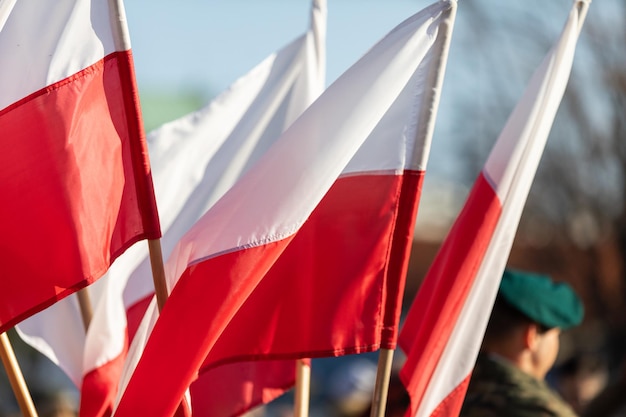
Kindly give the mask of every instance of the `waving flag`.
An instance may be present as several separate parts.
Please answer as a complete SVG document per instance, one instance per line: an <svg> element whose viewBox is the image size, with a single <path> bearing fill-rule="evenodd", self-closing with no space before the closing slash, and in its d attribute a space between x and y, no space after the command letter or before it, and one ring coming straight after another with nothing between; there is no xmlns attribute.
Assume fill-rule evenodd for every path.
<svg viewBox="0 0 626 417"><path fill-rule="evenodd" d="M155 182L155 189L164 232L162 243L164 254L169 254L175 244L190 227L266 150L323 90L325 82L325 44L326 0L313 0L311 28L306 33L267 58L203 109L163 126L147 135ZM94 316L86 338L76 300L71 296L17 326L21 337L49 357L64 370L81 390L81 416L86 417L110 414L129 340L132 340L150 297L154 293L147 248L134 246L112 265L107 277L89 288L95 307ZM284 363L290 371L293 376L293 364ZM61 328L54 323L65 323Z"/></svg>
<svg viewBox="0 0 626 417"><path fill-rule="evenodd" d="M0 184L3 201L0 210L2 236L0 248L0 273L3 287L0 293L0 331L4 332L18 322L97 280L106 272L113 260L134 243L142 239L160 238L160 232L135 82L132 58L122 6L110 10L108 0L62 0L44 3L34 0L4 1L0 9L0 129L4 149L0 154Z"/></svg>
<svg viewBox="0 0 626 417"><path fill-rule="evenodd" d="M176 409L185 390L202 370L247 358L293 358L361 352L395 344L395 330L403 277L393 274L398 268L389 262L402 260L412 228L430 143L430 135L436 110L439 71L448 20L456 9L455 1L439 1L399 25L335 82L297 119L261 158L180 240L165 266L172 291L136 365L130 362L126 385L114 416L146 415L167 417Z"/></svg>
<svg viewBox="0 0 626 417"><path fill-rule="evenodd" d="M538 68L496 142L484 167L478 177L462 210L432 264L408 314L400 335L400 345L407 355L407 360L401 371L401 377L411 397L410 416L457 416L460 409L498 288L509 254L523 208L555 116L565 90L571 69L581 21L578 3L571 12L560 38Z"/></svg>

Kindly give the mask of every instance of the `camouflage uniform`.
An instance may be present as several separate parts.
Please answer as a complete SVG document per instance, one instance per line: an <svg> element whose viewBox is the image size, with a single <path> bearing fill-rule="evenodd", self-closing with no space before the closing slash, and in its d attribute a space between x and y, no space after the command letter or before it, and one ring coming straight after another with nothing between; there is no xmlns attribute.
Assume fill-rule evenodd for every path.
<svg viewBox="0 0 626 417"><path fill-rule="evenodd" d="M460 417L546 417L550 416L567 417L576 417L575 411L542 381L537 379L503 360L494 359L485 354L481 353L478 358L470 382L460 415Z"/></svg>

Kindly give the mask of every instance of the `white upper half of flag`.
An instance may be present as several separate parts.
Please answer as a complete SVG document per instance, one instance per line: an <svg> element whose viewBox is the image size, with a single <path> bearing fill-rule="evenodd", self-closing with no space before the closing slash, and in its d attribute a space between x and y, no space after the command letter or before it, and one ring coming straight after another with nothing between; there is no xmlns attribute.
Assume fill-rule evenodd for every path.
<svg viewBox="0 0 626 417"><path fill-rule="evenodd" d="M105 0L56 0L52 2L44 2L36 0L0 1L0 110L21 99L49 85L64 79L94 64L116 50L115 43L116 32L111 23L109 1Z"/></svg>
<svg viewBox="0 0 626 417"><path fill-rule="evenodd" d="M408 169L423 169L427 155L421 151L429 148L421 143L416 159L412 143L416 141L416 122L424 108L424 91L432 86L422 82L433 69L437 52L433 46L438 39L439 25L453 2L440 0L404 22L386 36L324 92L291 126L261 158L196 224L177 246L166 265L166 273L171 286L189 265L215 255L273 242L293 235L300 227L340 175L383 173L398 174Z"/></svg>
<svg viewBox="0 0 626 417"><path fill-rule="evenodd" d="M416 414L419 417L428 417L461 382L470 375L480 348L483 336L514 239L519 221L556 113L561 102L569 77L579 33L580 19L578 8L574 6L559 39L535 72L524 93L511 115L493 148L484 168L483 173L501 202L502 212L467 298Z"/></svg>
<svg viewBox="0 0 626 417"><path fill-rule="evenodd" d="M203 213L217 201L259 158L283 132L324 89L315 68L316 62L306 58L314 51L306 46L311 37L302 36L278 53L272 54L245 76L236 81L233 85L204 108L175 121L171 122L148 134L148 142L152 164L156 167L153 174L163 229L168 231L186 205L201 205L195 209Z"/></svg>
<svg viewBox="0 0 626 417"><path fill-rule="evenodd" d="M531 157L524 154L532 152L540 156L545 146L537 143L545 143L549 134L556 114L569 79L579 32L580 17L576 4L571 11L560 38L543 60L533 75L523 95L510 116L490 154L483 170L484 175L491 183L503 202L512 188L513 180L517 175L517 165L514 161Z"/></svg>
<svg viewBox="0 0 626 417"><path fill-rule="evenodd" d="M327 16L327 0L313 0L311 11L311 29L309 32L313 38L312 40L315 47L314 51L316 52L315 62L317 62L317 69L316 73L320 75L321 89L325 88L326 68L326 50Z"/></svg>

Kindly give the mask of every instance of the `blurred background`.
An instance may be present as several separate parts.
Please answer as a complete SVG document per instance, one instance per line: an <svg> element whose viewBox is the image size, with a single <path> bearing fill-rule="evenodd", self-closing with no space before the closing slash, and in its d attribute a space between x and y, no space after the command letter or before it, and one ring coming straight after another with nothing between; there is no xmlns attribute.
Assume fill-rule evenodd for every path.
<svg viewBox="0 0 626 417"><path fill-rule="evenodd" d="M586 317L582 326L563 334L560 356L549 381L579 410L604 387L621 377L626 349L626 49L626 3L622 0L595 0L591 5L577 48L572 74L525 208L508 265L548 273L558 280L569 282L585 301ZM407 310L437 250L460 209L493 144L536 67L558 37L572 4L572 0L539 1L460 0L426 178L418 215L404 305ZM126 6L146 131L203 106L262 59L304 32L308 28L310 7L309 0L231 0L227 2L191 0L183 2L128 0ZM396 25L430 3L423 0L328 0L327 84L331 83L374 43ZM338 416L357 415L367 406L374 379L377 354L315 360L313 364L311 415ZM9 334L40 416L54 415L55 401L71 415L77 401L77 390L53 364L20 341L12 330ZM17 407L4 372L0 378L0 415L15 415ZM289 416L291 400L289 394L255 414ZM398 364L403 360L398 350L395 357ZM351 407L341 406L350 399Z"/></svg>

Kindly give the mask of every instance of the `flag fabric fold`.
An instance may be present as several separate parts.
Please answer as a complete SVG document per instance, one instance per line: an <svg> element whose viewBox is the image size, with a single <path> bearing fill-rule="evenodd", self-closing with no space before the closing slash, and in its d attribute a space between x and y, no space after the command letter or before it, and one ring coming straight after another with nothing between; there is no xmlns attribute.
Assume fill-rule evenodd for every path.
<svg viewBox="0 0 626 417"><path fill-rule="evenodd" d="M407 357L400 374L411 398L411 405L406 416L457 416L460 409L499 285L511 248L520 217L555 116L563 96L570 74L581 21L581 14L576 4L571 12L560 37L533 75L523 95L508 119L471 191L463 208L436 256L414 300L400 333L399 342Z"/></svg>
<svg viewBox="0 0 626 417"><path fill-rule="evenodd" d="M3 201L0 211L3 233L0 265L3 287L0 297L0 331L4 332L15 324L99 279L119 255L139 240L160 238L160 232L145 141L138 103L130 46L116 41L126 29L114 11L109 10L107 1L63 0L48 4L27 0L7 3L0 8L0 129L4 146L0 158L0 179Z"/></svg>
<svg viewBox="0 0 626 417"><path fill-rule="evenodd" d="M313 0L311 27L307 32L277 52L272 54L202 109L165 125L149 134L147 140L151 158L157 199L164 233L161 241L164 254L168 255L177 241L189 228L266 150L323 90L325 82L325 48L326 0ZM112 265L105 279L88 288L96 308L87 336L85 336L76 300L72 296L17 326L20 336L60 366L81 390L80 417L110 416L128 346L134 337L154 291L147 248L137 245L131 248ZM53 323L66 323L61 330Z"/></svg>
<svg viewBox="0 0 626 417"><path fill-rule="evenodd" d="M422 114L436 114L432 80L441 63L442 25L456 9L456 1L439 1L399 25L338 79L298 118L246 174L203 216L178 243L165 265L172 292L140 355L129 356L116 416L144 415L169 416L176 409L184 392L199 374L247 359L289 359L362 352L394 346L399 311L388 314L387 307L398 308L398 300L386 300L388 287L395 286L394 297L402 293L403 278L389 275L391 252L405 250L399 243L395 249L394 238L405 239L411 232L430 145L430 135L423 135ZM400 206L405 199L413 204Z"/></svg>

